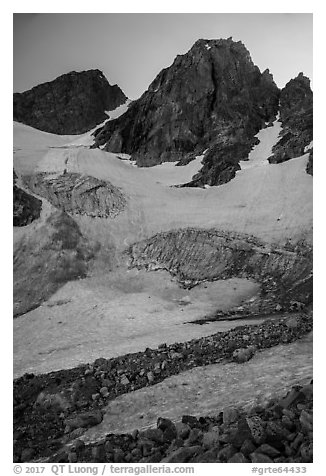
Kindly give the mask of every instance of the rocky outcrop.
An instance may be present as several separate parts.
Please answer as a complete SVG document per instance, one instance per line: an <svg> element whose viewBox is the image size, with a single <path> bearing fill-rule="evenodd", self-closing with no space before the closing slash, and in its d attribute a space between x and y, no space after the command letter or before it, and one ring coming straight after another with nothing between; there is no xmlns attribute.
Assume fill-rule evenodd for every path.
<svg viewBox="0 0 326 476"><path fill-rule="evenodd" d="M23 177L24 183L32 191L36 194L45 198L54 206L68 213L98 217L109 217L113 218L121 212L125 208L126 201L119 189L107 181L99 180L91 176L81 175L77 173L66 173L55 176L48 173L41 173Z"/></svg>
<svg viewBox="0 0 326 476"><path fill-rule="evenodd" d="M252 278L261 283L263 293L269 292L269 296L264 296L264 302L270 301L275 308L276 301L284 304L300 296L300 300L307 303L312 300L312 249L300 245L284 248L268 245L253 237L241 234L223 232L213 229L208 230L187 228L158 234L148 239L134 244L129 248L130 267L144 268L148 270L165 269L175 276L181 285L190 288L201 282L235 277Z"/></svg>
<svg viewBox="0 0 326 476"><path fill-rule="evenodd" d="M250 138L244 133L234 131L233 127L229 129L228 133L219 137L214 145L209 148L202 161L203 166L199 172L195 175L189 183L179 185L179 187L202 187L206 185L212 186L221 185L228 182L235 177L237 170L240 170L239 159L246 158L251 150L259 141L256 137Z"/></svg>
<svg viewBox="0 0 326 476"><path fill-rule="evenodd" d="M59 211L50 215L46 221L34 229L32 234L24 237L14 246L14 264L13 268L14 278L13 294L14 300L14 317L21 315L37 307L67 282L75 279L85 277L88 269L89 263L94 256L94 252L81 233L76 223L65 213Z"/></svg>
<svg viewBox="0 0 326 476"><path fill-rule="evenodd" d="M109 117L104 112L112 110L125 102L127 98L117 85L111 86L100 70L90 70L79 72L72 72L63 75L50 82L44 83L22 93L15 93L13 97L13 110L14 120L47 132L58 134L81 134L95 127Z"/></svg>
<svg viewBox="0 0 326 476"><path fill-rule="evenodd" d="M29 224L39 217L41 212L42 206L42 202L38 199L29 194L17 186L16 183L17 176L14 170L13 174L14 178L13 191L13 226L25 226Z"/></svg>
<svg viewBox="0 0 326 476"><path fill-rule="evenodd" d="M292 342L308 333L312 330L312 313L294 315L298 321L296 326L287 326L288 319L269 320L259 325L243 326L224 332L219 332L211 336L171 345L161 344L158 349L151 349L110 359L100 358L93 363L42 375L26 374L14 382L14 460L18 462L25 458L27 450L31 450L26 461L45 456L49 462L67 462L71 451L71 441L78 445L76 462L88 461L101 462L101 458L111 461L120 457L122 462L138 462L144 457L149 455L154 442L165 445L160 457L159 461L174 450L170 447L176 436L174 427L165 419L159 419L158 430L150 429L146 433L135 431L133 435L111 435L107 437L106 455L97 448L99 442L86 447L81 441L75 442L85 431L85 416L87 425L94 424L101 419L98 411L110 400L120 395L150 385L154 385L168 377L196 367L231 360L236 349L255 347L261 349ZM228 428L242 431L242 427L238 428L238 421L242 415L237 411L227 411L213 420L198 419L194 416L183 416L182 424L177 424L177 437L189 442L183 446L189 446L190 429L195 428L212 431L212 422L218 425L225 424L217 430L225 436L218 439L220 448L225 454L229 451L227 445L232 443L225 438L240 440L244 433L237 435L233 432L227 438ZM208 446L216 444L216 435L203 435L197 431L201 446L207 450ZM288 408L299 402L303 403L304 399L299 394L299 390L282 402L283 408ZM277 406L267 405L266 421L280 410ZM250 430L252 444L250 453L254 452L260 445L253 440L254 431ZM310 403L312 394L306 388L303 392ZM144 456L142 445L150 449L149 454ZM300 456L294 448L292 455ZM196 435L192 434L191 439L194 443ZM74 421L73 429L69 424ZM152 442L149 448L148 439ZM59 447L67 446L58 451ZM163 439L160 430L164 435Z"/></svg>
<svg viewBox="0 0 326 476"><path fill-rule="evenodd" d="M278 107L279 92L268 69L263 74L252 61L249 52L241 42L235 42L231 39L223 40L202 40L197 41L187 54L177 57L171 66L161 71L143 95L131 104L127 112L119 118L109 122L95 132L95 146L104 146L107 151L129 153L139 166L153 166L165 161L190 160L207 149L213 148L205 157L201 179L192 184L198 186L205 182L215 185L229 180L233 172L228 170L236 167L239 161L247 156L253 144L254 135L269 121L275 117Z"/></svg>
<svg viewBox="0 0 326 476"><path fill-rule="evenodd" d="M307 163L306 170L308 174L313 175L313 150L312 148L309 154L308 162Z"/></svg>
<svg viewBox="0 0 326 476"><path fill-rule="evenodd" d="M280 118L282 125L281 137L277 144L272 149L273 155L268 159L270 163L280 163L299 156L303 155L313 139L313 94L310 87L310 80L301 73L297 77L289 81L282 90L280 96ZM309 166L307 172L312 174L312 167Z"/></svg>

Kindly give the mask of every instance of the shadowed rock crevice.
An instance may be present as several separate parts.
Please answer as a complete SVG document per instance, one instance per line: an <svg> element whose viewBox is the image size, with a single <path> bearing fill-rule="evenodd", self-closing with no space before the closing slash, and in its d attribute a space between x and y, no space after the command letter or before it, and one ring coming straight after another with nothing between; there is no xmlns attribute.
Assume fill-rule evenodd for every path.
<svg viewBox="0 0 326 476"><path fill-rule="evenodd" d="M107 181L99 180L91 176L81 175L77 173L66 173L54 176L53 174L45 173L34 174L23 178L25 185L36 194L45 198L54 206L68 213L98 217L109 217L114 218L125 208L126 200L120 190Z"/></svg>
<svg viewBox="0 0 326 476"><path fill-rule="evenodd" d="M312 176L313 174L313 149L310 150L310 151L308 160L306 170L307 173Z"/></svg>

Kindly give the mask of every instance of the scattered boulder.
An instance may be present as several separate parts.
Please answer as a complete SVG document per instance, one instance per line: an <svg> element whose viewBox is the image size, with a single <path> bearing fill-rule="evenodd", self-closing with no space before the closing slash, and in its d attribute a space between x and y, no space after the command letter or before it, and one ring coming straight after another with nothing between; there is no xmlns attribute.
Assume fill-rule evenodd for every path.
<svg viewBox="0 0 326 476"><path fill-rule="evenodd" d="M61 393L49 393L43 390L37 397L35 402L35 406L39 406L45 410L50 410L48 409L54 410L58 412L64 412L71 408L71 402Z"/></svg>
<svg viewBox="0 0 326 476"><path fill-rule="evenodd" d="M177 430L177 435L178 437L183 439L187 439L189 435L191 429L189 425L182 422L178 422L175 424L176 432Z"/></svg>
<svg viewBox="0 0 326 476"><path fill-rule="evenodd" d="M304 410L302 410L300 416L299 420L301 424L302 431L305 433L308 433L312 431L313 429L313 418L311 414Z"/></svg>
<svg viewBox="0 0 326 476"><path fill-rule="evenodd" d="M196 428L192 428L186 441L185 442L185 446L192 446L196 443L200 442L202 439L203 434L201 430L200 429L195 427Z"/></svg>
<svg viewBox="0 0 326 476"><path fill-rule="evenodd" d="M68 455L68 459L69 463L76 463L78 462L78 458L76 453L74 452L70 452Z"/></svg>
<svg viewBox="0 0 326 476"><path fill-rule="evenodd" d="M33 448L26 448L22 451L21 455L21 459L20 457L22 463L26 462L30 462L33 459L35 452Z"/></svg>
<svg viewBox="0 0 326 476"><path fill-rule="evenodd" d="M163 431L163 432L168 429L173 430L171 431L175 432L175 435L177 435L177 432L175 424L170 420L166 418L161 418L160 416L157 421L157 428Z"/></svg>
<svg viewBox="0 0 326 476"><path fill-rule="evenodd" d="M253 463L273 463L273 460L268 456L264 454L256 452L255 452L250 455L251 461Z"/></svg>
<svg viewBox="0 0 326 476"><path fill-rule="evenodd" d="M219 445L219 433L218 428L217 426L215 431L211 431L204 433L203 437L202 442L203 447L207 449L217 448Z"/></svg>
<svg viewBox="0 0 326 476"><path fill-rule="evenodd" d="M256 451L258 453L262 453L272 458L276 458L277 457L280 455L280 451L273 447L267 444L263 444L257 448Z"/></svg>
<svg viewBox="0 0 326 476"><path fill-rule="evenodd" d="M232 355L234 361L238 363L243 363L248 361L249 360L254 356L256 349L254 346L249 346L246 348L240 348L235 350Z"/></svg>
<svg viewBox="0 0 326 476"><path fill-rule="evenodd" d="M235 453L232 457L228 459L227 463L247 463L250 461L240 452L236 453Z"/></svg>
<svg viewBox="0 0 326 476"><path fill-rule="evenodd" d="M299 389L295 387L291 389L291 390L286 396L284 399L280 400L280 405L285 409L286 409L295 403L302 399L302 395L300 395Z"/></svg>
<svg viewBox="0 0 326 476"><path fill-rule="evenodd" d="M106 461L106 452L104 444L100 444L95 446L92 448L92 458L94 462L96 462L101 463Z"/></svg>
<svg viewBox="0 0 326 476"><path fill-rule="evenodd" d="M153 383L155 379L154 375L152 371L151 371L147 373L147 379L149 384L152 384Z"/></svg>
<svg viewBox="0 0 326 476"><path fill-rule="evenodd" d="M163 441L163 431L158 428L154 429L156 428L152 429L151 428L143 431L140 434L141 439L142 437L149 440L159 443L162 443Z"/></svg>
<svg viewBox="0 0 326 476"><path fill-rule="evenodd" d="M198 445L197 446L187 447L182 447L173 452L172 453L161 460L161 463L185 463L187 462L195 455L203 452L202 447Z"/></svg>
<svg viewBox="0 0 326 476"><path fill-rule="evenodd" d="M311 463L313 460L313 446L312 442L304 442L300 449L300 454L303 459L303 462L307 463Z"/></svg>
<svg viewBox="0 0 326 476"><path fill-rule="evenodd" d="M120 383L125 386L129 385L130 383L130 382L127 376L126 375L122 375L120 379Z"/></svg>
<svg viewBox="0 0 326 476"><path fill-rule="evenodd" d="M124 453L120 448L116 448L115 450L114 448L114 463L123 463L124 461Z"/></svg>
<svg viewBox="0 0 326 476"><path fill-rule="evenodd" d="M102 387L100 390L100 394L101 394L103 398L105 398L109 395L109 391L107 387Z"/></svg>
<svg viewBox="0 0 326 476"><path fill-rule="evenodd" d="M230 408L225 408L223 411L223 423L227 426L235 422L239 419L239 413L237 409L232 407Z"/></svg>
<svg viewBox="0 0 326 476"><path fill-rule="evenodd" d="M258 416L252 416L246 418L246 421L251 433L253 441L257 444L261 444L265 442L266 440L266 431L264 427L264 423L262 419Z"/></svg>
<svg viewBox="0 0 326 476"><path fill-rule="evenodd" d="M296 328L299 324L298 319L294 316L292 316L285 320L285 324L288 328L292 329Z"/></svg>
<svg viewBox="0 0 326 476"><path fill-rule="evenodd" d="M184 415L182 418L182 423L188 424L190 428L193 428L198 427L199 423L197 418L193 416L188 415Z"/></svg>
<svg viewBox="0 0 326 476"><path fill-rule="evenodd" d="M236 448L231 444L228 444L222 448L218 453L218 458L221 462L225 462L229 460L232 456L236 454L237 452Z"/></svg>
<svg viewBox="0 0 326 476"><path fill-rule="evenodd" d="M73 418L69 418L65 420L65 424L69 429L69 431L79 428L85 428L94 426L100 424L103 419L103 417L102 412L98 411L91 411L93 412L89 412L81 413L77 416Z"/></svg>
<svg viewBox="0 0 326 476"><path fill-rule="evenodd" d="M194 458L192 458L191 462L194 463L216 463L220 462L217 456L218 450L216 447L198 455Z"/></svg>
<svg viewBox="0 0 326 476"><path fill-rule="evenodd" d="M249 439L246 439L243 443L239 451L247 457L252 453L255 452L256 448L255 444Z"/></svg>
<svg viewBox="0 0 326 476"><path fill-rule="evenodd" d="M278 422L276 421L268 421L266 425L266 429L265 433L266 437L265 439L266 443L267 443L276 448L281 450L283 446L283 445L282 441L289 432Z"/></svg>

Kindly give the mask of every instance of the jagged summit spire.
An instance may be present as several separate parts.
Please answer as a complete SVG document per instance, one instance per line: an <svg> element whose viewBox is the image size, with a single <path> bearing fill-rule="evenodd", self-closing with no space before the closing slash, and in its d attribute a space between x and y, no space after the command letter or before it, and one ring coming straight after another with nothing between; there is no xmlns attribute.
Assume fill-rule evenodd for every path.
<svg viewBox="0 0 326 476"><path fill-rule="evenodd" d="M234 42L232 38L224 39L201 39L196 41L187 53L177 56L171 66L162 70L156 77L144 94L130 106L127 112L117 120L108 122L102 129L96 132L95 146L105 146L106 151L130 153L139 166L151 166L167 161L177 161L192 158L213 146L222 136L228 142L234 134L233 142L243 143L237 150L231 150L224 155L236 163L236 157L248 153L251 147L251 139L266 122L274 119L278 109L279 91L269 72L261 73L258 67L254 65L249 52L241 41ZM205 183L213 185L228 180L234 172L234 165L226 164L224 159L222 169L230 170L220 179L221 170L215 170L213 160L205 170Z"/></svg>

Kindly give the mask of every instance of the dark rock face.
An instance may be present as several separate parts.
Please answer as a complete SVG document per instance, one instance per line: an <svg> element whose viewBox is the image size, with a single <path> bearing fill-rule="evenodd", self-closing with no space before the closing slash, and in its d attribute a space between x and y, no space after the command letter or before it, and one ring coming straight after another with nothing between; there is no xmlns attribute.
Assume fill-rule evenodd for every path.
<svg viewBox="0 0 326 476"><path fill-rule="evenodd" d="M265 123L275 117L278 108L279 92L268 69L263 73L254 65L246 48L240 41L222 40L198 40L187 54L177 57L171 66L161 71L143 95L131 104L128 111L122 116L110 122L95 132L95 146L105 145L106 151L130 153L139 166L153 166L165 161L191 160L206 149L210 149L204 160L204 167L200 177L192 184L196 186L206 183L214 185L228 181L238 166L238 162L246 157L253 144L253 137Z"/></svg>
<svg viewBox="0 0 326 476"><path fill-rule="evenodd" d="M125 102L127 98L117 85L111 86L100 70L90 70L81 72L72 72L63 75L50 82L44 83L22 93L14 93L13 98L13 115L15 120L44 131L59 134L81 134L93 128L108 118L104 111L114 109Z"/></svg>
<svg viewBox="0 0 326 476"><path fill-rule="evenodd" d="M17 177L14 170L13 198L13 226L24 226L29 224L40 216L42 206L42 202L38 199L29 194L20 188L16 185L16 181Z"/></svg>
<svg viewBox="0 0 326 476"><path fill-rule="evenodd" d="M108 182L94 178L95 177L81 175L77 173L65 173L54 178L52 174L42 173L23 177L24 183L35 193L47 199L54 206L66 212L70 213L101 217L114 217L124 209L126 201L119 189Z"/></svg>
<svg viewBox="0 0 326 476"><path fill-rule="evenodd" d="M216 185L220 185L228 182L235 177L236 171L240 170L239 159L247 157L253 146L259 142L256 137L248 138L244 132L237 133L231 126L225 136L223 134L212 147L207 152L202 162L203 166L199 172L192 179L189 183L181 185L179 187L202 187L207 184L211 186Z"/></svg>
<svg viewBox="0 0 326 476"><path fill-rule="evenodd" d="M308 174L313 175L313 149L311 149L308 160L306 170Z"/></svg>
<svg viewBox="0 0 326 476"><path fill-rule="evenodd" d="M301 73L297 77L289 81L282 90L280 96L280 117L283 128L279 142L273 148L273 155L268 159L270 163L280 163L304 154L306 145L307 147L313 139L313 94L310 87L310 80ZM312 155L306 172L312 174Z"/></svg>

